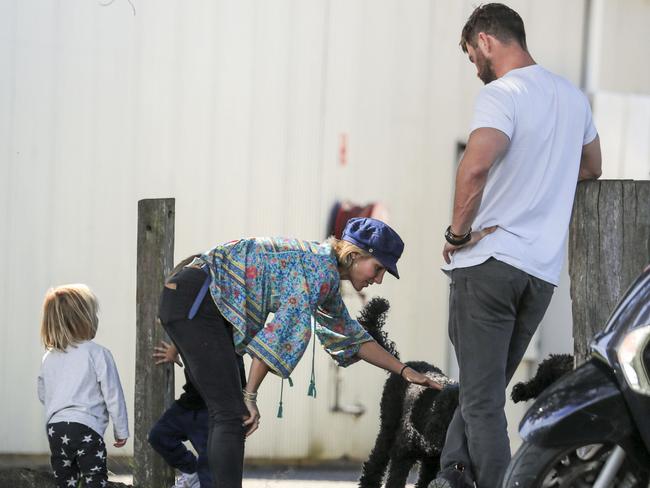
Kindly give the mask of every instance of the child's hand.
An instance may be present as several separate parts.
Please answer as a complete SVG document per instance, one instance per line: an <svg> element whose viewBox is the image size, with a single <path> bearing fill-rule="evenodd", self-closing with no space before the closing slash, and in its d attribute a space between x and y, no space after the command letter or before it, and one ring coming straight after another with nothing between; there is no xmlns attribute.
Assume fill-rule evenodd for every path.
<svg viewBox="0 0 650 488"><path fill-rule="evenodd" d="M162 340L160 346L155 346L154 349L155 351L152 356L156 360L155 364L162 364L168 362L174 362L183 368L183 365L179 357L178 352L175 346Z"/></svg>
<svg viewBox="0 0 650 488"><path fill-rule="evenodd" d="M114 447L119 448L123 447L126 444L127 440L128 439L115 439Z"/></svg>

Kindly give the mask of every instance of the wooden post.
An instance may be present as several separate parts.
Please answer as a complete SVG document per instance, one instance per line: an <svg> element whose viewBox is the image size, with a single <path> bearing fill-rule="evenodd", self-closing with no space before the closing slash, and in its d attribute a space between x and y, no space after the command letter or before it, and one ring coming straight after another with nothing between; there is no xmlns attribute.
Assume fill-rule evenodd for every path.
<svg viewBox="0 0 650 488"><path fill-rule="evenodd" d="M612 180L582 182L578 185L570 228L569 249L569 271L571 280L574 350L577 364L584 362L589 356L589 343L597 332L601 331L619 299L634 279L650 261L650 181Z"/></svg>
<svg viewBox="0 0 650 488"><path fill-rule="evenodd" d="M171 486L174 482L174 471L149 445L147 439L148 432L164 411L174 400L174 364L155 365L152 357L153 347L163 340L168 340L164 331L157 321L159 297L165 278L173 267L175 200L171 199L148 199L138 201L137 272L137 308L135 402L134 473L134 486L141 488L157 488Z"/></svg>

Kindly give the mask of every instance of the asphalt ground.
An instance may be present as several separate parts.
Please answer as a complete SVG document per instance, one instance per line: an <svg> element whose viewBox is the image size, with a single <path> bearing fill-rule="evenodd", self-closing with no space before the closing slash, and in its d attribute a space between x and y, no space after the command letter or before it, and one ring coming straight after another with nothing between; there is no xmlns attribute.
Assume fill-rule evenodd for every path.
<svg viewBox="0 0 650 488"><path fill-rule="evenodd" d="M324 488L328 487L335 488L356 488L358 485L356 481L329 480L327 479L315 479L319 474L313 473L314 477L309 479L299 479L278 478L274 476L256 478L250 477L246 477L243 481L243 488L296 488L300 487L309 488ZM119 475L109 478L109 480L125 483L130 485L132 482L132 477L127 475Z"/></svg>
<svg viewBox="0 0 650 488"><path fill-rule="evenodd" d="M358 488L359 469L338 469L334 468L320 469L316 467L297 467L284 467L278 468L269 467L246 469L242 488ZM130 484L132 483L132 477L128 475L113 475L110 480ZM417 474L414 470L411 474L407 488L413 488Z"/></svg>
<svg viewBox="0 0 650 488"><path fill-rule="evenodd" d="M361 463L347 462L308 466L246 465L243 488L357 488ZM49 471L49 457L44 455L33 456L19 455L0 455L0 469L7 468L26 467ZM111 480L132 485L131 466L132 462L129 458L109 457L108 466ZM413 469L406 488L413 488L417 477L417 471Z"/></svg>

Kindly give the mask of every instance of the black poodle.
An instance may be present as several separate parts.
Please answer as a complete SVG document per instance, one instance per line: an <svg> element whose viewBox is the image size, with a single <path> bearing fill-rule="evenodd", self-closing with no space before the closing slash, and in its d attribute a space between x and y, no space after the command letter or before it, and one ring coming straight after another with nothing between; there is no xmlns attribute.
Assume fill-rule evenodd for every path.
<svg viewBox="0 0 650 488"><path fill-rule="evenodd" d="M533 378L526 382L521 382L514 385L511 392L511 398L515 403L536 398L544 389L568 372L574 369L574 359L572 355L566 354L551 354L539 364L535 374Z"/></svg>
<svg viewBox="0 0 650 488"><path fill-rule="evenodd" d="M404 488L411 469L416 462L420 465L416 488L426 488L439 471L440 457L448 426L458 403L458 384L446 376L440 369L426 362L406 362L406 364L445 386L439 391L408 383L397 374L390 374L384 386L380 406L380 430L368 460L364 463L359 483L360 488L380 488L388 466L385 488ZM553 355L540 364L536 376L528 382L515 385L512 395L515 402L534 398L548 385L573 368L573 358L567 355ZM358 318L359 323L369 332L378 343L399 359L394 342L389 340L383 328L389 304L384 298L373 298L364 308Z"/></svg>

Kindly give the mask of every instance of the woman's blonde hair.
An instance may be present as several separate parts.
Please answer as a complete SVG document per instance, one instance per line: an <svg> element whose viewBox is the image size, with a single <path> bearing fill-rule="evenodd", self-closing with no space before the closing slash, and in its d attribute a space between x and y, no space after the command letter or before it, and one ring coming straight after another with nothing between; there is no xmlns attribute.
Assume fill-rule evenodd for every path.
<svg viewBox="0 0 650 488"><path fill-rule="evenodd" d="M88 286L81 284L70 284L51 288L47 291L43 306L43 314L41 326L41 340L46 348L64 351L69 346L95 337L98 325L98 319L97 314L99 307L97 299Z"/></svg>
<svg viewBox="0 0 650 488"><path fill-rule="evenodd" d="M331 247L337 259L339 265L342 269L347 270L351 268L354 261L354 255L355 253L363 257L371 257L372 255L354 244L344 240L338 239L331 235L326 241Z"/></svg>

